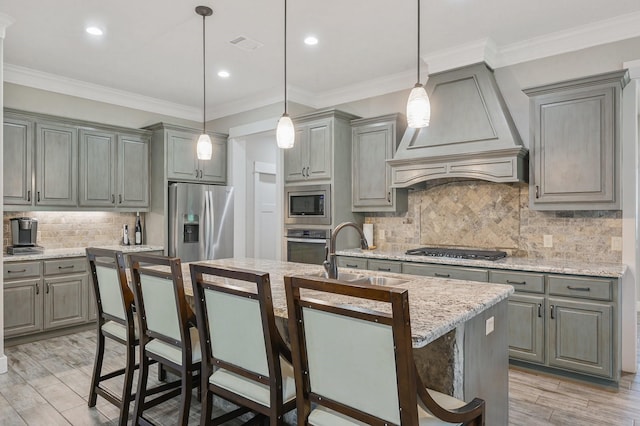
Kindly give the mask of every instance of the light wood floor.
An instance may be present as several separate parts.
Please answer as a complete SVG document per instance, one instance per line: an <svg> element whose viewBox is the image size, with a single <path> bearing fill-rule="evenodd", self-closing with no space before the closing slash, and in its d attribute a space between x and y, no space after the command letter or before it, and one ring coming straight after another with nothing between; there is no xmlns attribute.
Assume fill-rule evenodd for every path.
<svg viewBox="0 0 640 426"><path fill-rule="evenodd" d="M0 375L0 425L6 426L21 425L47 426L56 425L117 425L118 410L99 396L96 408L88 408L86 403L89 390L95 347L95 331L86 331L70 335L12 347L5 348L9 366L9 373ZM563 379L511 369L509 375L510 397L510 425L573 425L640 426L640 375L624 374L618 391L606 390ZM159 425L172 425L176 422L178 398L156 407L148 413L150 418ZM107 347L108 369L122 367L123 353L120 345L110 342ZM190 414L190 425L199 423L200 405L194 397ZM113 379L112 389L119 389L118 379Z"/></svg>

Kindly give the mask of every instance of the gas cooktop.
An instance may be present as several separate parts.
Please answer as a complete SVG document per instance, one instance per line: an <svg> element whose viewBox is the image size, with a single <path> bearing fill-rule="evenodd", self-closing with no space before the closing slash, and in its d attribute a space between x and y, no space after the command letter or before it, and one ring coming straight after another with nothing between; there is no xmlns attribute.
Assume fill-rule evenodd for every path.
<svg viewBox="0 0 640 426"><path fill-rule="evenodd" d="M468 249L457 249L428 247L423 247L406 251L407 255L431 256L436 257L443 257L465 259L472 259L487 260L494 261L506 257L507 253L503 251Z"/></svg>

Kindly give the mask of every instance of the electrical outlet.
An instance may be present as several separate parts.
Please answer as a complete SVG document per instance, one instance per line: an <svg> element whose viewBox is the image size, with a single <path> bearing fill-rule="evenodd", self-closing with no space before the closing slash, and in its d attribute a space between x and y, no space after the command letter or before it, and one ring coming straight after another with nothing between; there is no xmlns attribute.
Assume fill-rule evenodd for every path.
<svg viewBox="0 0 640 426"><path fill-rule="evenodd" d="M495 320L494 316L492 316L486 320L486 335L488 335L494 331L495 325Z"/></svg>
<svg viewBox="0 0 640 426"><path fill-rule="evenodd" d="M544 235L543 238L543 246L547 248L549 248L553 247L553 236L551 235Z"/></svg>
<svg viewBox="0 0 640 426"><path fill-rule="evenodd" d="M620 237L611 237L611 246L612 251L622 251L622 238Z"/></svg>

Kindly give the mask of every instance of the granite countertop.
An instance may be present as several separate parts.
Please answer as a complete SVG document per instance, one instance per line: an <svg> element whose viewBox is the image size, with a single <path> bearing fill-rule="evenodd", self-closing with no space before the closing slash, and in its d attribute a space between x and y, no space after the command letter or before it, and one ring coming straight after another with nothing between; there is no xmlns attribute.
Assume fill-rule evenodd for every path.
<svg viewBox="0 0 640 426"><path fill-rule="evenodd" d="M77 248L46 249L40 253L30 254L10 255L3 252L3 263L22 261L41 260L86 256L85 247L79 247ZM114 245L110 246L95 246L98 247L113 250L119 250L124 253L128 253L164 250L164 247L160 246L144 245L131 245L127 246L121 245Z"/></svg>
<svg viewBox="0 0 640 426"><path fill-rule="evenodd" d="M406 281L393 287L409 289L410 310L413 346L417 348L425 346L450 331L492 306L505 299L514 292L513 286L487 283L480 285L474 282L389 273L340 268L340 271L364 275L400 278ZM283 276L312 274L324 271L323 266L270 260L245 258L235 258L194 262L200 264L209 264L224 267L252 270L269 273L271 285L274 309L277 316L287 318L286 299ZM189 266L186 262L182 265L185 295L193 296ZM375 308L376 302L361 303L362 307ZM251 285L234 281L234 285ZM324 300L336 302L325 295Z"/></svg>
<svg viewBox="0 0 640 426"><path fill-rule="evenodd" d="M403 252L395 252L375 250L362 250L358 248L337 251L336 255L359 257L374 259L402 261L408 262L438 264L446 265L483 268L550 273L554 273L595 276L599 277L620 278L626 273L627 265L621 264L590 262L591 263L559 260L533 259L514 257L507 257L496 261L425 256L407 255Z"/></svg>

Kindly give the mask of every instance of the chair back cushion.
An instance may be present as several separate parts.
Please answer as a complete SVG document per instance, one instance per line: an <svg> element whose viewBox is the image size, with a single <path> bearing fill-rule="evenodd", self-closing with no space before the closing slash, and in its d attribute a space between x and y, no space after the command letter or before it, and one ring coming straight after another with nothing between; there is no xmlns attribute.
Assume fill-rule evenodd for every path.
<svg viewBox="0 0 640 426"><path fill-rule="evenodd" d="M207 287L204 291L210 336L212 354L214 358L233 364L250 371L265 376L269 376L269 371L261 312L259 301L255 298L244 297L215 290Z"/></svg>
<svg viewBox="0 0 640 426"><path fill-rule="evenodd" d="M147 330L172 338L177 342L181 342L180 323L177 308L177 303L173 280L170 277L166 278L140 273L140 286L144 302L144 309L146 317Z"/></svg>
<svg viewBox="0 0 640 426"><path fill-rule="evenodd" d="M374 322L303 307L304 331L306 350L308 358L309 380L312 392L345 404L393 423L400 424L395 352L392 327Z"/></svg>
<svg viewBox="0 0 640 426"><path fill-rule="evenodd" d="M95 266L102 308L103 312L125 321L126 321L126 317L122 292L122 289L119 278L119 271L113 267L109 267L96 264Z"/></svg>

